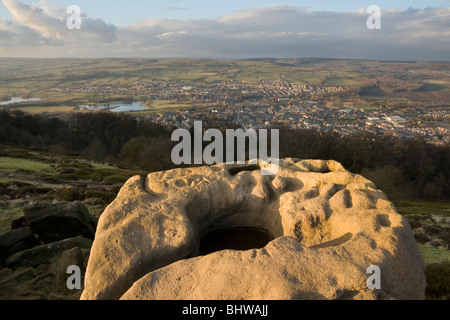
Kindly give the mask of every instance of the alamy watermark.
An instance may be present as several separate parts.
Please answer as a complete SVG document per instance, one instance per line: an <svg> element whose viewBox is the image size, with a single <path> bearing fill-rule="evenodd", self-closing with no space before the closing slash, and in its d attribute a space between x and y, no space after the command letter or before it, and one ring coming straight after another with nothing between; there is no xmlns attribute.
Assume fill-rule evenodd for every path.
<svg viewBox="0 0 450 320"><path fill-rule="evenodd" d="M367 274L371 276L367 279L367 288L370 290L378 289L379 291L381 288L381 271L380 267L376 265L372 265L367 268Z"/></svg>
<svg viewBox="0 0 450 320"><path fill-rule="evenodd" d="M81 290L81 268L75 265L72 265L68 267L66 272L67 274L71 274L69 278L67 279L66 284L67 288L70 290Z"/></svg>
<svg viewBox="0 0 450 320"><path fill-rule="evenodd" d="M217 129L209 129L203 132L203 123L200 121L194 121L194 134L193 138L190 131L186 129L178 129L173 132L172 137L172 142L180 142L173 149L171 154L172 162L176 165L187 164L185 165L195 164L200 165L204 164L209 165L224 163L231 164L243 164L258 165L258 159L263 166L260 171L262 175L277 175L279 167L279 129L270 129L270 157L268 154L268 146L269 138L267 129L261 129L257 131L254 129L249 129L245 131L242 129L227 129L225 135L225 140L222 132ZM203 142L211 142L210 144L203 149ZM247 139L249 148L246 151ZM246 160L248 154L248 163Z"/></svg>
<svg viewBox="0 0 450 320"><path fill-rule="evenodd" d="M366 24L368 29L371 30L380 30L381 28L381 9L379 6L375 5L370 5L367 9L367 14L370 14L370 16L367 20Z"/></svg>
<svg viewBox="0 0 450 320"><path fill-rule="evenodd" d="M80 30L81 28L82 21L81 14L81 10L79 6L75 5L72 5L68 7L66 12L70 15L67 19L66 24L67 28L70 30Z"/></svg>
<svg viewBox="0 0 450 320"><path fill-rule="evenodd" d="M81 13L81 8L76 5L72 5L68 7L66 12L70 15L66 21L67 28L70 30L80 30L82 22ZM370 5L367 9L367 14L370 15L366 22L366 25L369 30L381 30L381 8L377 5Z"/></svg>

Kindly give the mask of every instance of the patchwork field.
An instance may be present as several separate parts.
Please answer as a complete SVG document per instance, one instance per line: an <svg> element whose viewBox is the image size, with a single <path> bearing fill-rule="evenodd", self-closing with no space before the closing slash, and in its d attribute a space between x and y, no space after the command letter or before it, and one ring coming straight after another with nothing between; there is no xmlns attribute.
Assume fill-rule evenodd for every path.
<svg viewBox="0 0 450 320"><path fill-rule="evenodd" d="M127 88L138 82L176 82L184 84L236 81L276 81L281 80L294 83L329 86L343 86L347 91L356 93L366 90L362 96L369 98L401 99L426 103L448 103L450 96L450 62L394 62L311 58L299 59L268 59L219 61L200 59L114 59L92 60L60 59L44 60L1 58L0 63L0 100L15 96L20 97L37 97L44 99L39 103L26 104L20 108L29 107L32 113L53 112L58 109L46 108L56 106L63 108L57 112L69 112L71 106L92 102L92 96L88 93L72 92L68 94L58 90L66 88L109 86L113 88ZM112 101L120 101L133 99L140 100L142 96L134 96L117 94L107 97ZM370 86L377 86L378 90L370 92Z"/></svg>

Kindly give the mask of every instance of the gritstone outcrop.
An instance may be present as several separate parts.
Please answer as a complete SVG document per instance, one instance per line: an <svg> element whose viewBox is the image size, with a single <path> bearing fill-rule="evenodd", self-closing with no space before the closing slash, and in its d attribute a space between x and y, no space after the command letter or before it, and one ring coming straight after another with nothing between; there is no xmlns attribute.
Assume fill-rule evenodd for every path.
<svg viewBox="0 0 450 320"><path fill-rule="evenodd" d="M135 176L128 181L100 218L87 269L83 299L224 299L228 300L305 299L424 299L426 283L424 274L425 266L409 225L383 193L371 182L360 175L352 174L334 161L286 159L281 161L277 175L263 176L259 169L265 165L232 165L224 164L206 167L188 168L152 173L145 177ZM234 227L248 227L268 231L275 239L264 247L242 251L234 250L223 250L199 256L200 239L209 232ZM381 273L381 289L369 290L367 268L373 265L379 266Z"/></svg>

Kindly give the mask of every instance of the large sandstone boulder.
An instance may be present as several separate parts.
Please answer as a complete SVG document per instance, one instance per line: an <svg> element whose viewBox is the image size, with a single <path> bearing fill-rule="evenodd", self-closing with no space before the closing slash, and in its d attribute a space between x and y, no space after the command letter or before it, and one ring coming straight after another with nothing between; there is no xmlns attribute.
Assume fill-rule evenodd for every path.
<svg viewBox="0 0 450 320"><path fill-rule="evenodd" d="M124 186L113 203L111 203L100 218L87 269L82 299L282 299L424 299L426 285L423 260L408 223L396 210L394 206L374 184L361 176L350 173L335 161L285 159L281 161L278 173L272 176L262 176L259 167L222 164L208 167L180 169L150 174L146 177L133 177ZM212 231L242 227L268 231L274 239L264 247L241 251L223 250L199 256L201 239ZM379 266L381 273L381 289L368 290L368 266Z"/></svg>

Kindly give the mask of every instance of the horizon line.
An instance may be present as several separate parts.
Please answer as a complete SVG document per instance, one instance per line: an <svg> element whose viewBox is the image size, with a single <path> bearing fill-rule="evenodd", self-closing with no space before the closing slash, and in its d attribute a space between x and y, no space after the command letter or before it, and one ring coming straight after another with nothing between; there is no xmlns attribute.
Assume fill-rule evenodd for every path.
<svg viewBox="0 0 450 320"><path fill-rule="evenodd" d="M281 58L269 57L237 58L223 58L201 57L81 57L47 57L49 58L39 57L33 58L27 57L0 56L0 59L31 60L184 60L182 59L194 60L227 61L253 61L258 60L262 61L267 60L284 60L307 59L343 60L366 61L387 62L410 63L430 62L443 63L450 62L450 60L405 60L383 59L355 58L344 58L324 57L316 56L294 57L285 57Z"/></svg>

